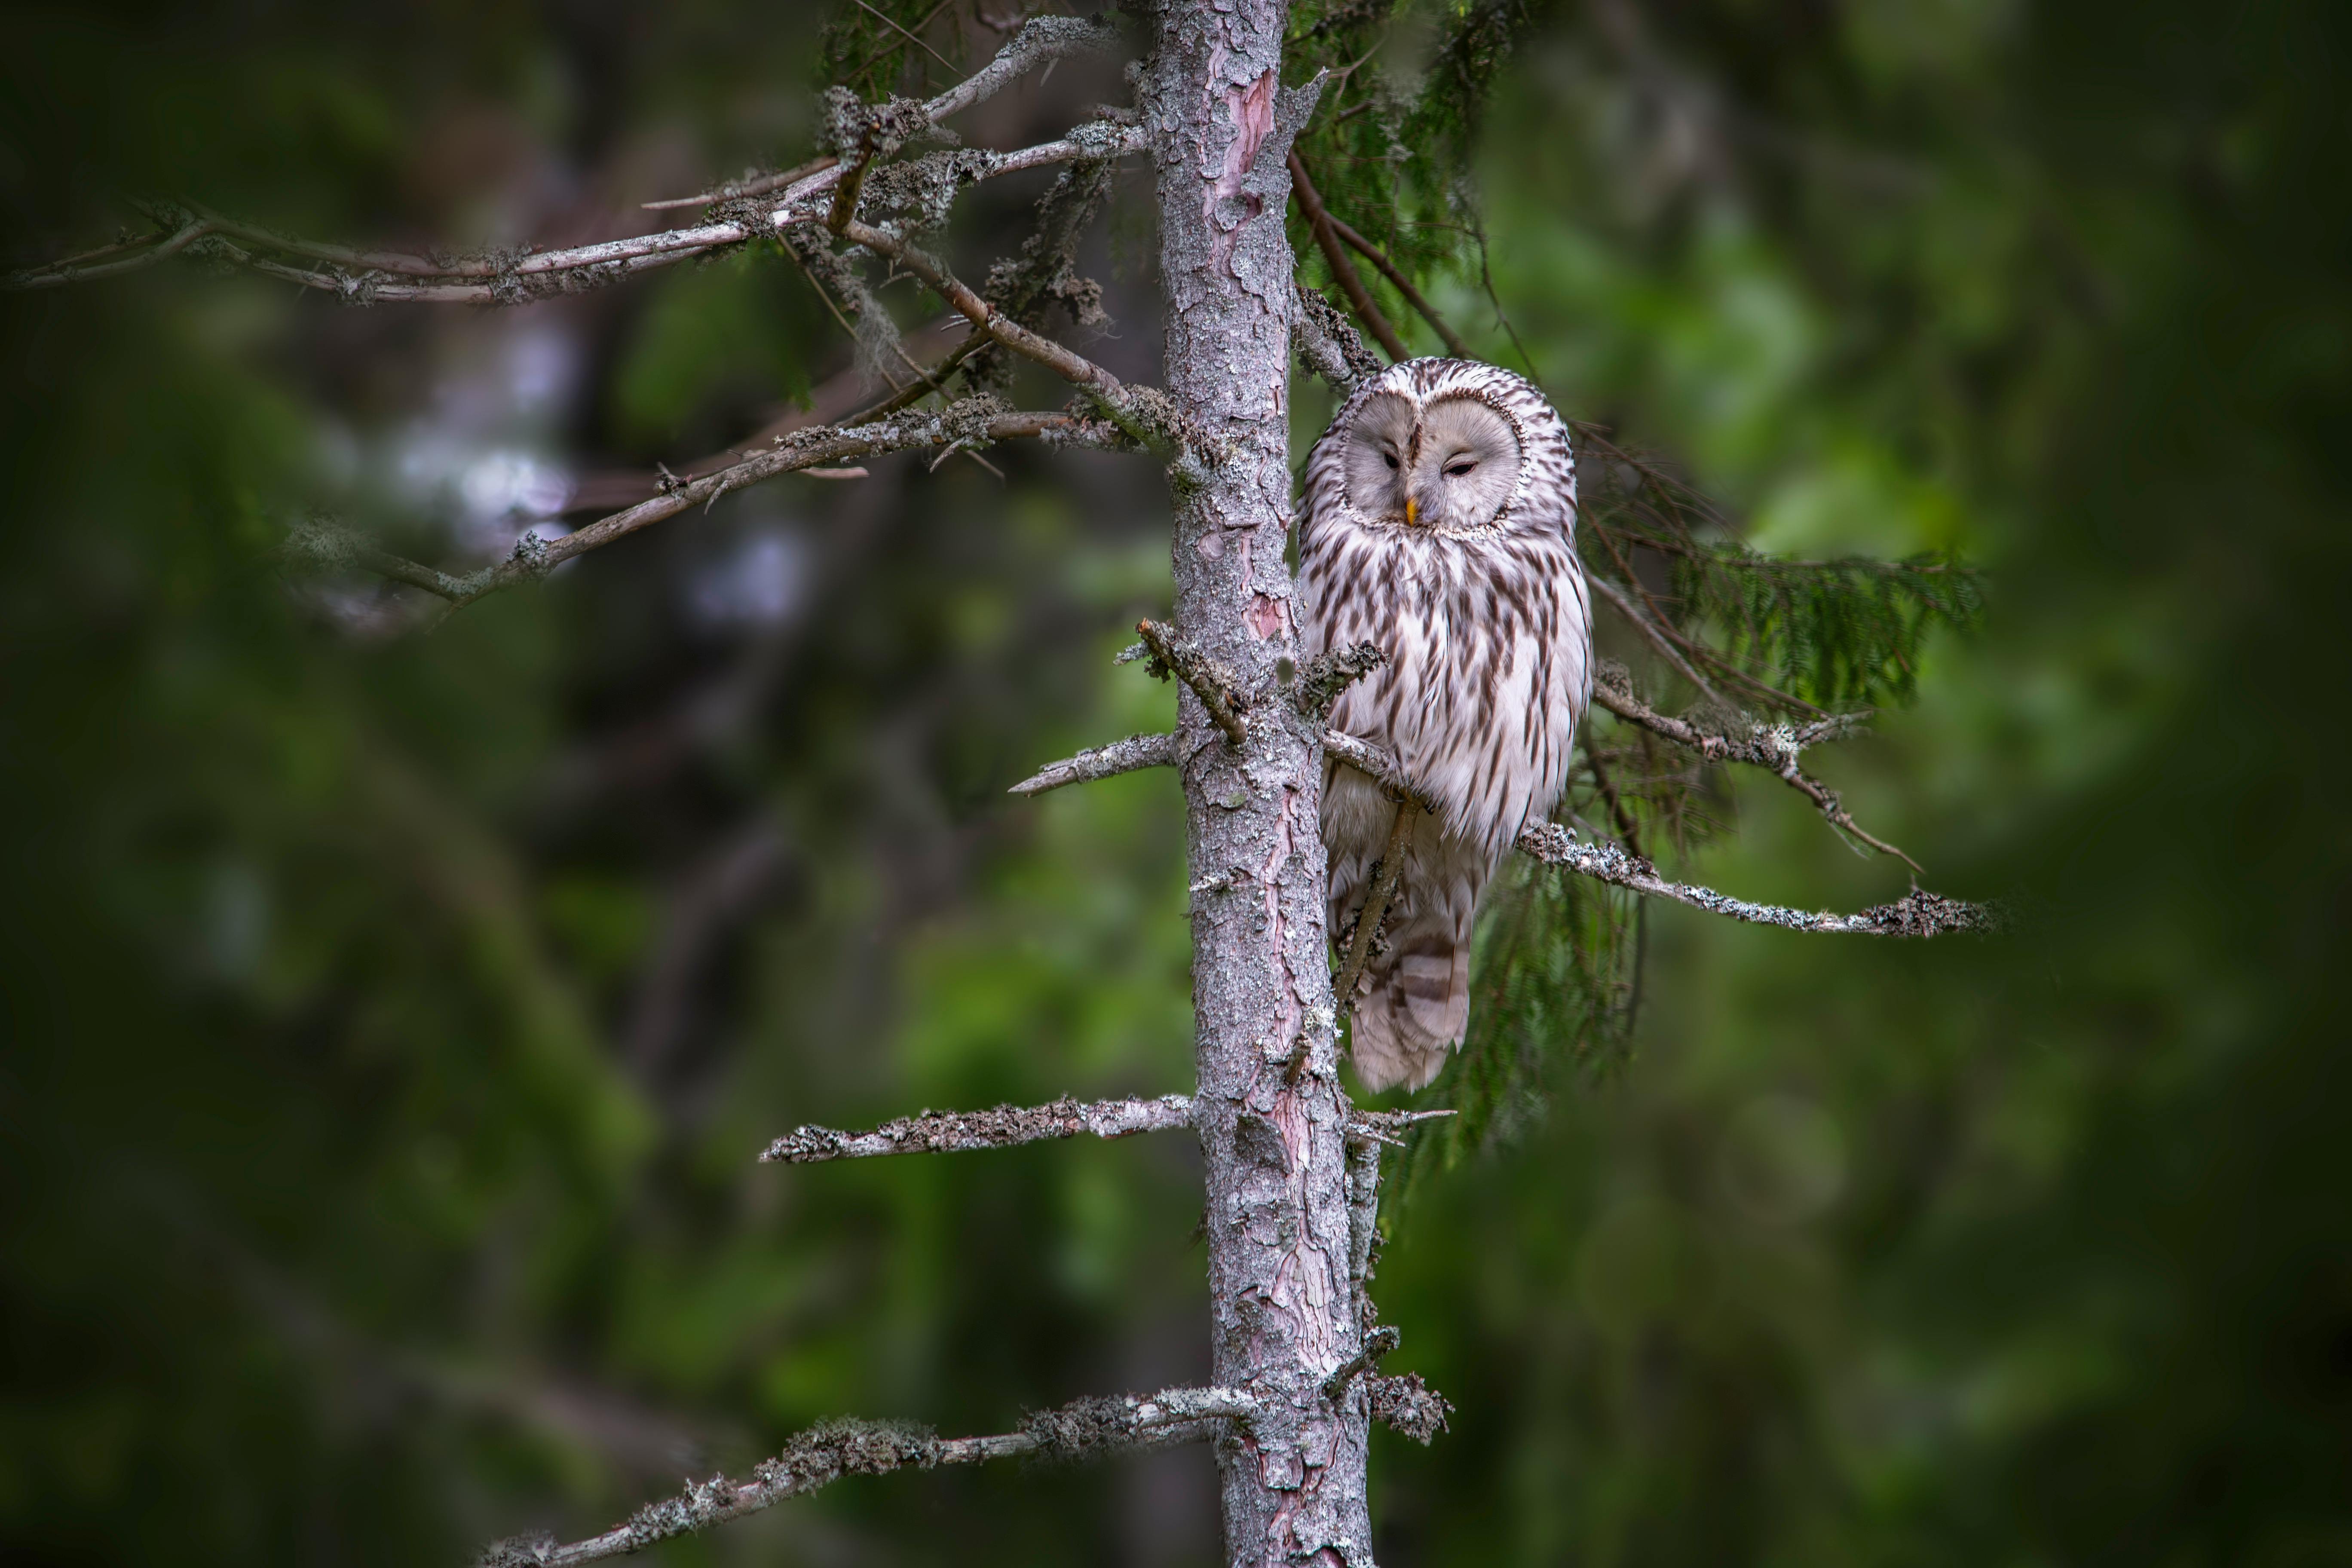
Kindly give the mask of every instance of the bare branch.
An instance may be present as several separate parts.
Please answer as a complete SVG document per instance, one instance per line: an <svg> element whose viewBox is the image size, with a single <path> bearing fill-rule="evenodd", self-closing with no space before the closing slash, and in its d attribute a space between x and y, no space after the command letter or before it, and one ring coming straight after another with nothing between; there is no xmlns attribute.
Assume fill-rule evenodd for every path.
<svg viewBox="0 0 2352 1568"><path fill-rule="evenodd" d="M743 242L761 232L820 217L824 213L798 206L839 184L846 172L837 160L828 158L711 198L702 205L736 201L783 185L785 195L772 211L758 216L583 247L460 258L422 258L390 252L365 251L280 236L251 225L197 211L150 237L1 278L0 287L23 289L92 280L148 267L207 238L225 260L356 302L392 301L511 304L608 282ZM1116 49L1117 30L1064 16L1034 17L982 69L920 106L921 117L932 125L996 93L1026 73L1072 55ZM1055 142L990 158L971 177L984 178L1086 156L1114 156L1143 149L1143 137L1138 129L1106 124L1086 127ZM295 267L256 254L257 250L322 263L331 270ZM664 208L697 205L698 197L647 205Z"/></svg>
<svg viewBox="0 0 2352 1568"><path fill-rule="evenodd" d="M966 360L990 341L985 333L973 329L935 367L919 373L913 382L867 410L862 418L882 417L909 406L929 394L941 388L950 375L961 367Z"/></svg>
<svg viewBox="0 0 2352 1568"><path fill-rule="evenodd" d="M1006 1106L978 1112L931 1112L898 1119L866 1133L845 1133L817 1126L803 1126L772 1142L759 1157L762 1163L805 1163L838 1159L1012 1147L1035 1142L1066 1139L1085 1133L1108 1141L1147 1131L1181 1130L1192 1126L1192 1100L1181 1094L1150 1100L1118 1100L1082 1103L1067 1097L1044 1106L1020 1108Z"/></svg>
<svg viewBox="0 0 2352 1568"><path fill-rule="evenodd" d="M1140 128L1121 126L1107 121L1094 121L1079 127L1064 138L992 156L984 171L975 178L992 178L1041 167L1091 159L1108 159L1142 152L1148 149L1148 139Z"/></svg>
<svg viewBox="0 0 2352 1568"><path fill-rule="evenodd" d="M730 183L713 191L685 197L669 198L641 204L643 210L670 210L694 206L706 206L787 187L801 180L837 164L839 159L829 154L784 171Z"/></svg>
<svg viewBox="0 0 2352 1568"><path fill-rule="evenodd" d="M1410 799L1396 803L1388 838L1371 888L1359 911L1346 959L1334 983L1334 998L1342 1016L1351 1014L1358 985L1391 901L1401 872L1405 847L1421 807Z"/></svg>
<svg viewBox="0 0 2352 1568"><path fill-rule="evenodd" d="M1803 725L1754 723L1744 735L1734 737L1702 729L1685 719L1658 713L1634 693L1623 668L1604 662L1593 687L1593 700L1614 715L1714 761L1740 763L1764 769L1813 802L1826 822L1878 851L1903 860L1916 873L1922 869L1906 853L1863 830L1843 806L1837 793L1801 771L1797 763L1803 748L1839 737L1867 721L1868 713L1841 714Z"/></svg>
<svg viewBox="0 0 2352 1568"><path fill-rule="evenodd" d="M1743 900L1696 885L1674 882L1661 876L1650 861L1613 845L1592 845L1579 839L1567 828L1548 822L1530 825L1519 836L1515 847L1532 858L1648 896L1666 899L1739 921L1798 931L1923 937L1966 931L1990 931L2000 928L2001 919L1995 909L1953 900L1916 889L1898 901L1852 914L1802 911ZM1334 731L1326 735L1326 750L1381 784L1384 790L1419 799L1414 787L1386 752L1370 742Z"/></svg>
<svg viewBox="0 0 2352 1568"><path fill-rule="evenodd" d="M1195 692L1213 719L1234 746L1244 744L1248 734L1239 712L1246 706L1234 689L1233 678L1188 642L1176 637L1171 629L1149 620L1139 621L1137 629L1151 653L1148 669L1157 679L1165 679L1173 674Z"/></svg>
<svg viewBox="0 0 2352 1568"><path fill-rule="evenodd" d="M1333 237L1370 261L1412 309L1423 317L1454 357L1467 359L1475 357L1467 344L1386 254L1322 204L1310 184L1304 188L1314 207L1307 212L1312 226L1318 221L1328 226ZM1294 154L1294 182L1303 177ZM1322 233L1318 229L1318 245L1322 244Z"/></svg>
<svg viewBox="0 0 2352 1568"><path fill-rule="evenodd" d="M142 242L148 247L128 259L85 266L63 262L10 274L0 286L26 289L85 281L132 270L204 242L198 253L354 302L431 302L493 305L516 304L614 281L746 240L753 231L742 224L729 222L554 251L489 255L436 262L399 253L364 251L272 234L253 225L203 215ZM291 257L321 264L314 267L290 265L273 257Z"/></svg>
<svg viewBox="0 0 2352 1568"><path fill-rule="evenodd" d="M1724 708L1729 708L1715 689L1696 670L1675 645L1676 641L1620 587L1596 574L1588 573L1586 578L1589 586L1612 605L1678 673L1712 703ZM1596 530L1607 542L1607 531Z"/></svg>
<svg viewBox="0 0 2352 1568"><path fill-rule="evenodd" d="M1033 1445L1024 1451L1045 1459L1066 1462L1139 1447L1156 1447L1212 1437L1228 1422L1255 1420L1263 1409L1257 1397L1243 1389L1214 1387L1168 1389L1144 1399L1133 1395L1085 1397L1054 1409L1031 1413L1024 1420L1017 1437Z"/></svg>
<svg viewBox="0 0 2352 1568"><path fill-rule="evenodd" d="M562 1545L545 1536L499 1542L484 1552L481 1568L559 1568L630 1554L812 1492L850 1475L871 1475L1033 1455L1071 1457L1209 1436L1224 1422L1250 1419L1260 1408L1256 1397L1234 1388L1168 1389L1150 1396L1087 1399L1029 1416L1018 1432L943 1440L920 1426L845 1420L824 1423L796 1436L779 1454L760 1463L746 1480L717 1476L641 1510L625 1523L597 1536Z"/></svg>
<svg viewBox="0 0 2352 1568"><path fill-rule="evenodd" d="M1010 787L1009 793L1031 797L1069 784L1098 780L1149 767L1174 765L1177 759L1175 736L1171 733L1133 736L1045 766L1030 777Z"/></svg>
<svg viewBox="0 0 2352 1568"><path fill-rule="evenodd" d="M1174 766L1178 762L1177 737L1173 732L1135 736L1045 765L1028 779L1012 787L1008 793L1032 796L1072 784L1091 782L1151 767Z"/></svg>
<svg viewBox="0 0 2352 1568"><path fill-rule="evenodd" d="M315 517L293 530L286 542L287 552L322 566L353 565L447 600L459 601L465 594L465 580L381 550L365 538L322 517Z"/></svg>
<svg viewBox="0 0 2352 1568"><path fill-rule="evenodd" d="M1117 433L1100 424L1065 413L999 412L985 399L971 399L935 413L904 413L863 426L807 428L779 438L773 450L677 486L668 493L604 518L544 547L534 560L519 567L512 562L489 569L488 581L468 589L467 601L520 578L541 575L558 564L698 504L707 506L726 492L778 475L805 468L838 467L845 460L921 447L1035 437L1055 444L1118 447L1124 444Z"/></svg>
<svg viewBox="0 0 2352 1568"><path fill-rule="evenodd" d="M814 386L807 407L791 410L719 451L673 467L676 480L697 479L740 460L747 453L773 446L776 437L819 426L851 426L871 423L898 410L887 405L870 407L870 386L853 364ZM582 477L566 511L600 513L618 510L663 492L667 480L653 470L610 470ZM937 365L942 354L970 336L969 323L951 312L908 333L902 343L919 364ZM931 369L923 373L926 378L939 374ZM816 477L804 468L801 477Z"/></svg>
<svg viewBox="0 0 2352 1568"><path fill-rule="evenodd" d="M1381 312L1349 259L1299 155L1294 148L1287 156L1294 195L1336 280L1360 318L1394 362L1411 358L1409 350Z"/></svg>
<svg viewBox="0 0 2352 1568"><path fill-rule="evenodd" d="M1469 347L1387 255L1338 216L1327 212L1326 216L1336 237L1372 262L1412 307L1426 320L1454 356L1465 359L1475 358Z"/></svg>
<svg viewBox="0 0 2352 1568"><path fill-rule="evenodd" d="M211 231L204 222L195 219L163 234L106 247L45 266L17 272L5 279L5 287L17 289L32 289L114 276L143 268L173 256ZM119 258L96 261L103 256Z"/></svg>
<svg viewBox="0 0 2352 1568"><path fill-rule="evenodd" d="M1652 897L1663 898L1739 921L1798 931L1923 937L1966 931L1990 931L2000 929L2000 914L1991 907L1963 902L1916 889L1902 900L1852 914L1802 911L1740 900L1696 885L1674 882L1661 876L1650 861L1617 847L1586 844L1558 825L1541 822L1524 830L1515 847L1535 859ZM1142 736L1044 768L1035 778L1053 780L1027 793L1175 762L1174 736ZM1382 747L1338 731L1326 731L1324 751L1375 781L1392 799L1427 805L1420 791ZM1801 748L1850 721L1843 717L1790 731L1793 743ZM1087 771L1055 779L1056 772L1082 766ZM1749 760L1727 752L1731 760Z"/></svg>
<svg viewBox="0 0 2352 1568"><path fill-rule="evenodd" d="M981 69L925 104L928 119L937 122L992 96L1030 71L1078 54L1115 52L1121 45L1117 28L1064 16L1038 16L1033 18Z"/></svg>
<svg viewBox="0 0 2352 1568"><path fill-rule="evenodd" d="M1354 736L1335 731L1327 731L1324 739L1325 753L1337 758L1373 779L1392 799L1414 801L1425 806L1429 804L1412 782L1403 775L1394 758L1382 748Z"/></svg>

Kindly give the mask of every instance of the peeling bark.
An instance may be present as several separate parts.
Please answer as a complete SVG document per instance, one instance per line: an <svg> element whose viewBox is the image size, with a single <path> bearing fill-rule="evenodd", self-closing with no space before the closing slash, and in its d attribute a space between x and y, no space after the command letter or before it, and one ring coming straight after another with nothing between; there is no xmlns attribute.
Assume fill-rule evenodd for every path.
<svg viewBox="0 0 2352 1568"><path fill-rule="evenodd" d="M1286 6L1270 0L1233 0L1220 7L1168 0L1155 14L1145 121L1157 158L1167 391L1203 437L1201 460L1173 468L1176 632L1235 679L1255 717L1238 744L1217 727L1193 690L1181 690L1176 754L1185 795L1191 872L1196 886L1219 889L1192 901L1198 1125L1204 1154L1215 1376L1259 1399L1259 1418L1219 1445L1227 1562L1236 1564L1370 1563L1365 1472L1367 1411L1360 1381L1328 1398L1323 1383L1362 1351L1354 1299L1347 1167L1349 1106L1339 1082L1323 902L1325 857L1318 828L1319 729L1273 697L1278 668L1298 664L1297 622L1283 550L1289 520L1287 369L1295 300L1293 259L1283 227L1289 145L1320 89L1281 90L1277 79Z"/></svg>

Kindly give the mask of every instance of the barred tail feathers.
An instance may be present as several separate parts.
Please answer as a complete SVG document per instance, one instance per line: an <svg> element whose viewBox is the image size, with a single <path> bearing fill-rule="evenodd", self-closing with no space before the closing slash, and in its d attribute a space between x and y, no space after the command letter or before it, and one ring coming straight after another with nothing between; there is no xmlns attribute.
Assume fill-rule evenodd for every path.
<svg viewBox="0 0 2352 1568"><path fill-rule="evenodd" d="M1398 1085L1415 1090L1433 1080L1465 1035L1469 1005L1470 929L1468 920L1455 920L1438 910L1412 910L1401 923L1393 913L1385 926L1386 952L1366 964L1351 1015L1350 1057L1365 1089L1375 1092Z"/></svg>

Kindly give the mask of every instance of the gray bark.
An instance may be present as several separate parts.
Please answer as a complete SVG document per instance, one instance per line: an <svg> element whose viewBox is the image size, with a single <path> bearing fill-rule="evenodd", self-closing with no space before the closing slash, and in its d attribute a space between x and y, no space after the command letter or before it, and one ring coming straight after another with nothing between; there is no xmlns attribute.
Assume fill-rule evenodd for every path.
<svg viewBox="0 0 2352 1568"><path fill-rule="evenodd" d="M1167 390L1206 459L1173 468L1175 630L1230 677L1245 707L1246 739L1235 745L1181 685L1177 756L1186 805L1192 881L1198 1089L1194 1111L1204 1154L1214 1377L1257 1396L1255 1419L1219 1446L1227 1561L1234 1564L1370 1563L1365 1467L1368 1417L1360 1379L1327 1397L1324 1380L1360 1353L1347 1182L1348 1103L1339 1085L1324 915L1325 857L1318 828L1320 737L1276 695L1277 662L1300 657L1285 542L1290 510L1287 382L1295 272L1284 229L1289 142L1318 90L1281 91L1278 72L1286 7L1277 0L1161 0L1146 80L1146 121L1157 161Z"/></svg>

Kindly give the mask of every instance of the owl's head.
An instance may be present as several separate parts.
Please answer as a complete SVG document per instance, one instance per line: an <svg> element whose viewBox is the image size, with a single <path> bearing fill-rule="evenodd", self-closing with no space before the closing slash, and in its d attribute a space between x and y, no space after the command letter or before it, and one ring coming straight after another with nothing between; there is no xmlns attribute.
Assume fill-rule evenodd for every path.
<svg viewBox="0 0 2352 1568"><path fill-rule="evenodd" d="M1361 516L1441 533L1466 533L1493 526L1515 493L1522 460L1521 443L1511 421L1487 402L1466 394L1439 395L1423 403L1392 392L1380 392L1363 400L1345 437L1344 475L1349 501Z"/></svg>

